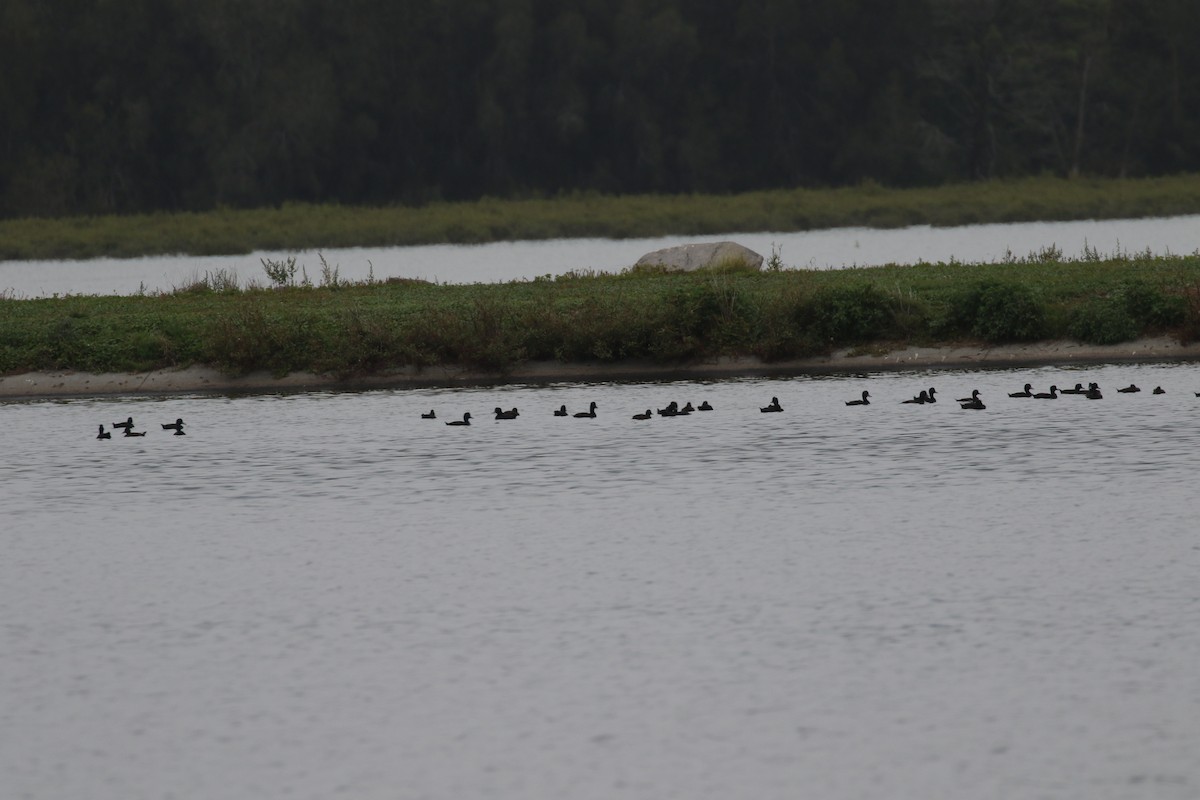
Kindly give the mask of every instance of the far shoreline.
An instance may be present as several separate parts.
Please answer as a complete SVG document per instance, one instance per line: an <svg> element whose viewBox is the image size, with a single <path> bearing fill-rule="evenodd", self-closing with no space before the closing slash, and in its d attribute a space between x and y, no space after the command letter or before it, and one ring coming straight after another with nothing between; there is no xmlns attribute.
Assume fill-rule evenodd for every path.
<svg viewBox="0 0 1200 800"><path fill-rule="evenodd" d="M959 182L927 187L889 188L870 183L836 188L802 188L757 190L737 194L627 195L568 195L546 198L504 199L383 206L290 203L280 207L40 218L0 219L0 260L42 260L138 257L173 254L242 256L259 251L314 251L345 247L395 247L434 244L479 244L487 242L601 237L608 238L705 237L733 232L790 232L847 227L892 228L920 225L942 227L972 224L1181 216L1200 212L1200 174L1142 178L1069 178L1046 176Z"/></svg>
<svg viewBox="0 0 1200 800"><path fill-rule="evenodd" d="M138 373L90 373L64 370L0 376L0 402L77 398L210 394L217 395L296 393L314 391L363 391L573 382L709 380L752 377L783 378L807 375L861 373L907 370L962 370L1057 366L1070 367L1106 364L1166 363L1200 361L1200 342L1184 345L1170 338L1153 338L1104 347L1060 341L998 346L967 345L932 347L907 346L890 351L858 349L837 351L832 355L768 363L751 357L724 358L675 366L643 362L572 364L553 362L523 363L504 373L488 372L459 367L404 368L384 373L344 378L300 372L278 377L263 371L232 377L212 367L199 366Z"/></svg>

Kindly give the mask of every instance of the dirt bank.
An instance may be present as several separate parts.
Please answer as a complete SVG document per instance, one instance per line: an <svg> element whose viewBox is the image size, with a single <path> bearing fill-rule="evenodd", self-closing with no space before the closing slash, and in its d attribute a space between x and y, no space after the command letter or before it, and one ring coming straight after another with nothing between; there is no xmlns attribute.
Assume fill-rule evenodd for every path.
<svg viewBox="0 0 1200 800"><path fill-rule="evenodd" d="M562 364L552 362L525 364L504 375L452 368L401 369L387 374L343 379L334 376L295 373L279 378L263 372L232 378L212 368L200 367L135 374L94 374L64 371L0 376L0 400L132 395L273 393L318 390L346 390L602 380L676 380L755 376L772 376L907 369L959 369L1114 363L1200 361L1200 344L1182 345L1171 339L1148 339L1113 346L1099 347L1067 342L1048 342L997 347L962 346L929 348L911 347L884 352L840 351L830 356L767 364L753 358L732 358L674 367L647 363L592 364Z"/></svg>

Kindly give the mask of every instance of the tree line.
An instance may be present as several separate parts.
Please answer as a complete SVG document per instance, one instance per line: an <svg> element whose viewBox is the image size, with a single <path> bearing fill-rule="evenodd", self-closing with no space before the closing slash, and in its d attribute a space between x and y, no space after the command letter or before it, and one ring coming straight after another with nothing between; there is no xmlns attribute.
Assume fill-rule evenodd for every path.
<svg viewBox="0 0 1200 800"><path fill-rule="evenodd" d="M0 0L0 217L269 206L292 201L379 204L565 193L721 193L780 187L845 185L870 180L897 187L1034 174L1140 176L1200 170L1200 3L1188 0L641 0L54 0Z"/></svg>

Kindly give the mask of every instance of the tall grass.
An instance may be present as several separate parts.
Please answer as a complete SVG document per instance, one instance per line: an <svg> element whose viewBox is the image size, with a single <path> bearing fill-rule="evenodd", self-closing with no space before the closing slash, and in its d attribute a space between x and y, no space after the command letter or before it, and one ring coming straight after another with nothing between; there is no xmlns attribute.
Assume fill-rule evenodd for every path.
<svg viewBox="0 0 1200 800"><path fill-rule="evenodd" d="M910 344L993 343L1058 338L1105 344L1149 334L1170 335L1188 342L1200 336L1200 256L1156 257L1145 254L1063 260L1052 253L991 264L938 263L826 271L795 270L674 273L663 270L632 270L620 275L575 274L506 284L438 285L412 280L354 283L336 280L240 290L221 277L198 281L169 294L128 297L73 296L30 300L0 299L0 373L40 370L135 371L208 363L235 375L261 369L280 374L301 370L345 376L377 373L400 367L465 366L501 375L529 361L612 363L635 360L674 365L722 356L755 356L770 361L827 353L845 347L884 349Z"/></svg>
<svg viewBox="0 0 1200 800"><path fill-rule="evenodd" d="M845 226L894 227L915 224L942 226L987 222L1161 216L1200 213L1200 174L1137 180L1032 178L896 190L869 183L850 188L765 191L726 196L611 196L575 194L551 198L516 200L485 199L468 203L435 203L418 207L350 207L334 205L287 204L280 208L80 218L0 220L0 259L78 259L102 256L129 257L158 254L228 255L263 250L294 250L360 246L386 246L582 237L620 238L764 231L784 232Z"/></svg>

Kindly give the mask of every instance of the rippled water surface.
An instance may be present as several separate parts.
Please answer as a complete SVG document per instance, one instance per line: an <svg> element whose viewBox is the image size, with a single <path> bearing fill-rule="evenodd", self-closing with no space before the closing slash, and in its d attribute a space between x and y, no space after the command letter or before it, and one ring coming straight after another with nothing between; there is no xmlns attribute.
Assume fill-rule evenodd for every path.
<svg viewBox="0 0 1200 800"><path fill-rule="evenodd" d="M1200 535L1196 522L1200 435L1200 365L929 373L668 384L596 384L226 398L107 399L1 405L0 558L0 778L5 798L714 798L1196 798L1200 792ZM1106 399L1009 400L1026 380L1041 388L1099 381ZM630 415L674 401L712 402L712 413L636 423ZM96 442L95 429L132 415L147 437ZM930 407L899 403L931 384L944 400ZM980 388L987 411L966 412L950 401ZM597 419L554 418L551 409L582 410L597 401ZM188 436L173 437L158 424L184 417ZM520 408L518 420L494 422L492 407ZM477 424L449 428L442 421L470 411ZM865 388L874 405L845 407ZM1132 381L1146 390L1134 396L1113 391ZM775 395L784 413L758 412Z"/></svg>
<svg viewBox="0 0 1200 800"><path fill-rule="evenodd" d="M621 271L650 251L697 241L734 240L767 257L776 251L786 266L817 269L943 261L994 262L1011 255L1020 257L1058 247L1066 257L1080 257L1086 249L1105 255L1121 253L1189 254L1200 250L1200 215L1168 218L974 225L942 228L919 226L888 230L849 228L790 233L737 233L689 238L674 237L618 240L594 239L506 242L475 246L437 245L414 247L334 249L296 254L297 264L315 284L322 280L321 254L344 280L414 278L450 283L498 282L561 274L573 270ZM289 254L274 252L242 256L162 257L76 261L0 261L0 292L17 297L38 297L56 294L125 294L174 290L209 275L234 274L243 286L250 280L268 284L261 258L284 259Z"/></svg>

